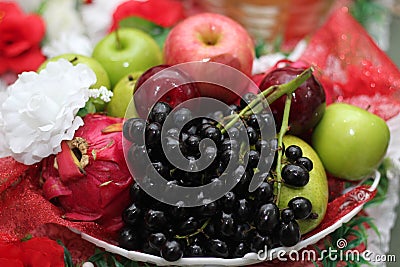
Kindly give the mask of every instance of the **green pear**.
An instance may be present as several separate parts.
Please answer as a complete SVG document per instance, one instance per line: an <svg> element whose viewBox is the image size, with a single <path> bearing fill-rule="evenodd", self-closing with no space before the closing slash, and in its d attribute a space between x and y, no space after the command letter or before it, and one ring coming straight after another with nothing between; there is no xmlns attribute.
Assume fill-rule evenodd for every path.
<svg viewBox="0 0 400 267"><path fill-rule="evenodd" d="M109 116L118 117L124 117L126 113L130 117L138 117L137 112L134 105L134 101L132 101L134 88L137 80L143 72L133 72L123 77L116 85L113 90L113 96L108 104L107 108L107 112ZM129 109L127 113L128 107Z"/></svg>
<svg viewBox="0 0 400 267"><path fill-rule="evenodd" d="M329 193L326 173L322 163L317 154L309 144L297 137L289 135L285 135L283 139L284 146L287 147L291 145L297 145L302 149L303 157L309 158L313 163L313 169L309 172L310 177L309 182L303 187L298 188L286 186L285 184L282 184L278 206L281 210L288 207L288 202L295 197L301 196L310 200L312 204L312 213L318 215L317 219L310 215L309 218L298 220L300 228L302 234L309 232L318 226L324 218L326 212Z"/></svg>
<svg viewBox="0 0 400 267"><path fill-rule="evenodd" d="M92 69L95 74L97 79L96 83L89 88L95 88L97 89L103 86L110 90L111 85L110 80L106 71L100 63L96 59L82 55L70 53L67 53L48 59L44 62L41 65L38 69L38 73L39 72L46 67L49 62L53 62L58 60L62 58L67 60L75 66L80 63L85 64ZM90 100L95 106L97 111L104 111L106 104L104 101L99 98L94 99L92 97Z"/></svg>

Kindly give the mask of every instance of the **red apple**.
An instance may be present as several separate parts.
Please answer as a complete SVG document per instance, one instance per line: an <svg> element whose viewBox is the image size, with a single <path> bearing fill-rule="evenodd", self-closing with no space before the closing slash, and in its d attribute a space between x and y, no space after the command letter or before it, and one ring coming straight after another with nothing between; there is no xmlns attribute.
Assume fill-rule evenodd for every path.
<svg viewBox="0 0 400 267"><path fill-rule="evenodd" d="M246 30L239 24L233 20L225 16L211 13L202 13L187 18L179 23L172 29L167 37L164 48L164 60L166 64L173 65L180 63L195 61L209 61L221 63L228 65L239 70L248 76L252 75L251 74L254 55L254 44L252 39ZM244 92L232 92L221 87L208 86L200 86L200 94L203 96L212 97L228 103L232 102L240 96ZM225 75L222 73L218 73L214 75Z"/></svg>

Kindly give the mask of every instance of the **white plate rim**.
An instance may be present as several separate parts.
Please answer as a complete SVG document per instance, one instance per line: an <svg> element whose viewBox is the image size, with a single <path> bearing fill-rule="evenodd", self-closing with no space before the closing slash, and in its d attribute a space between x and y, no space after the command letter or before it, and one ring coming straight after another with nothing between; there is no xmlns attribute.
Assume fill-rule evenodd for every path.
<svg viewBox="0 0 400 267"><path fill-rule="evenodd" d="M314 244L339 228L345 223L347 223L363 209L365 203L356 207L333 224L314 235L311 236L301 241L293 247L280 247L269 250L266 260L259 259L258 254L253 252L247 254L241 258L228 259L208 257L182 258L177 261L173 262L166 261L161 257L148 254L136 251L130 251L108 243L75 229L70 229L75 233L80 234L83 239L93 244L106 250L106 251L120 255L132 260L138 261L151 264L155 264L158 266L202 266L206 265L211 266L241 266L259 263L273 259L278 255L292 251L298 251L310 245ZM379 183L381 175L378 171L375 171L371 178L374 180L372 184L368 189L368 191L373 192L377 187Z"/></svg>

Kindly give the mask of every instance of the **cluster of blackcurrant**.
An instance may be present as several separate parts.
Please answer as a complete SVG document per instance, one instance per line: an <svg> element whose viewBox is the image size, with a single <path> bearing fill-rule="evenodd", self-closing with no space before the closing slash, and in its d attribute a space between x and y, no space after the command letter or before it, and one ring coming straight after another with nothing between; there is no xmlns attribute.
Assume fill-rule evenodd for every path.
<svg viewBox="0 0 400 267"><path fill-rule="evenodd" d="M284 181L287 185L295 187L302 187L306 185L309 181L309 172L313 169L313 165L312 161L308 158L302 156L302 152L301 148L295 145L291 145L285 150L285 154L286 158L289 162L282 168L281 174Z"/></svg>
<svg viewBox="0 0 400 267"><path fill-rule="evenodd" d="M242 98L239 106L231 105L227 110L215 112L206 117L194 118L189 108L172 109L167 103L159 102L154 105L147 120L136 118L128 119L123 125L123 135L131 144L127 153L128 160L135 171L135 179L141 179L141 184L134 183L131 188L131 203L122 216L125 225L120 234L119 243L121 247L163 257L169 261L175 261L183 257L203 257L237 258L249 253L279 246L293 246L300 241L300 229L296 220L309 217L312 209L311 201L303 197L294 198L288 204L288 208L281 210L277 206L274 192L276 183L276 153L284 153L286 157L282 170L282 181L290 186L301 187L308 183L312 162L302 155L301 149L296 146L290 146L286 149L278 148L275 136L269 139L262 138L262 127L275 127L272 115L266 112L242 114L242 123L237 122L226 128L220 122L239 114L256 96L250 93ZM221 186L224 175L235 181L234 186L217 201L210 201L196 207L185 207L179 202L174 205L168 205L148 195L142 187L149 176L154 175L154 170L164 178L172 188L176 185L187 187L194 187L210 184L215 187ZM179 151L188 161L189 171L182 170L171 163L167 155ZM206 168L197 171L196 160L204 156L210 163ZM255 177L262 182L254 192L248 192L250 181ZM170 115L172 119L172 126L165 129L165 121ZM144 168L146 156L151 160L151 168ZM230 161L235 163L232 171L225 172ZM247 146L241 141L246 134ZM211 143L201 142L206 139L211 139ZM163 194L172 194L166 190Z"/></svg>

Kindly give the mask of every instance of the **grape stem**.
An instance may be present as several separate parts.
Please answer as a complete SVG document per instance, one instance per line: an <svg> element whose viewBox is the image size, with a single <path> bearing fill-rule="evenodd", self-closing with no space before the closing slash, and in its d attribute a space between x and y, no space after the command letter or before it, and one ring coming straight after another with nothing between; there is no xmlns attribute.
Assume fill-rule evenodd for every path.
<svg viewBox="0 0 400 267"><path fill-rule="evenodd" d="M289 121L290 108L292 99L292 94L287 93L287 99L286 97L285 103L282 122L281 128L278 137L278 148L276 149L280 150L283 149L283 138L286 133L289 129L288 121ZM276 175L276 181L274 184L275 198L275 202L277 205L279 204L280 194L282 182L281 170L282 162L282 156L283 152L279 151L277 154Z"/></svg>
<svg viewBox="0 0 400 267"><path fill-rule="evenodd" d="M196 235L203 232L203 231L209 223L211 219L210 217L205 223L204 221L204 224L196 231L190 234L183 236L179 235L175 235L175 238L178 239L187 239Z"/></svg>
<svg viewBox="0 0 400 267"><path fill-rule="evenodd" d="M232 118L221 131L223 135L229 128L230 128L242 117L249 111L261 102L265 102L265 98L268 104L271 104L285 94L290 95L301 85L309 78L310 78L314 70L313 66L303 71L302 73L292 80L284 84L276 85L271 86L258 94L256 98L249 103L239 114L233 114ZM222 127L219 123L217 127Z"/></svg>

